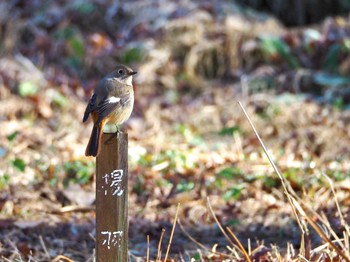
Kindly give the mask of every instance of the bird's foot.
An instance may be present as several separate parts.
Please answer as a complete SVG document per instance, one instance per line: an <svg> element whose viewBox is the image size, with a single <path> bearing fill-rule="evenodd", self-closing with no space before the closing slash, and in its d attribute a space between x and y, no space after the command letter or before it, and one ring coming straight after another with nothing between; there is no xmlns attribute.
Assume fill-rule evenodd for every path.
<svg viewBox="0 0 350 262"><path fill-rule="evenodd" d="M123 133L123 131L121 130L119 125L116 125L116 134L118 135Z"/></svg>

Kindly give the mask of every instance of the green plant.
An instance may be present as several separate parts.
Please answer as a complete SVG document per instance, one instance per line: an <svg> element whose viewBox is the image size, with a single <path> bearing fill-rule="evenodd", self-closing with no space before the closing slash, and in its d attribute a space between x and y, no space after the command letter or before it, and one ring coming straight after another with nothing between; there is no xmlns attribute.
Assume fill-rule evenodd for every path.
<svg viewBox="0 0 350 262"><path fill-rule="evenodd" d="M180 192L184 192L192 190L195 186L194 182L185 180L181 180L176 186L177 191Z"/></svg>
<svg viewBox="0 0 350 262"><path fill-rule="evenodd" d="M55 89L50 89L47 91L47 95L51 100L53 105L54 105L60 108L65 108L65 107L68 103L68 99L59 91Z"/></svg>
<svg viewBox="0 0 350 262"><path fill-rule="evenodd" d="M238 200L240 198L242 191L245 187L245 185L243 184L239 184L234 186L233 186L228 190L225 192L223 196L226 201L231 200Z"/></svg>
<svg viewBox="0 0 350 262"><path fill-rule="evenodd" d="M96 8L94 3L87 2L81 1L73 1L73 2L70 7L70 9L77 11L82 15L84 16L86 15L90 15L95 9Z"/></svg>
<svg viewBox="0 0 350 262"><path fill-rule="evenodd" d="M14 140L17 136L18 135L18 131L14 131L14 132L10 134L7 136L7 140L10 142L14 141Z"/></svg>
<svg viewBox="0 0 350 262"><path fill-rule="evenodd" d="M23 159L19 158L15 158L15 159L11 161L12 166L18 170L19 171L24 172L26 167L26 164Z"/></svg>
<svg viewBox="0 0 350 262"><path fill-rule="evenodd" d="M73 27L67 27L63 28L59 28L55 33L54 31L54 38L59 41L63 41L65 43L67 52L68 52L68 56L66 61L68 64L74 68L79 69L83 66L83 60L85 56L85 49L83 37L82 37L80 32L77 28Z"/></svg>
<svg viewBox="0 0 350 262"><path fill-rule="evenodd" d="M232 136L234 133L242 134L243 133L242 129L238 126L232 126L228 127L224 127L219 131L219 135L223 136L230 135Z"/></svg>
<svg viewBox="0 0 350 262"><path fill-rule="evenodd" d="M142 48L138 47L132 47L125 51L121 57L121 62L125 64L128 64L140 62L143 58L143 52Z"/></svg>
<svg viewBox="0 0 350 262"><path fill-rule="evenodd" d="M176 129L184 138L186 142L192 145L199 145L204 143L203 138L199 135L194 133L192 129L189 127L183 124L179 124Z"/></svg>
<svg viewBox="0 0 350 262"><path fill-rule="evenodd" d="M217 177L219 178L223 178L229 180L231 180L235 178L240 177L243 173L241 169L237 167L227 167L222 169L217 173Z"/></svg>
<svg viewBox="0 0 350 262"><path fill-rule="evenodd" d="M86 162L75 160L75 161L64 163L63 168L66 174L66 178L64 180L64 185L66 186L71 182L81 184L85 184L89 182L91 178L93 173L94 173L95 165L93 161Z"/></svg>
<svg viewBox="0 0 350 262"><path fill-rule="evenodd" d="M324 69L328 70L332 72L338 71L337 70L339 66L339 60L342 50L342 46L338 43L334 43L329 49L324 61Z"/></svg>
<svg viewBox="0 0 350 262"><path fill-rule="evenodd" d="M0 175L0 189L3 189L9 185L10 181L10 176L7 174L2 174L4 175Z"/></svg>
<svg viewBox="0 0 350 262"><path fill-rule="evenodd" d="M39 91L39 87L37 85L30 81L24 81L20 83L19 82L18 91L19 95L23 97L31 96L35 95Z"/></svg>
<svg viewBox="0 0 350 262"><path fill-rule="evenodd" d="M295 69L299 67L299 63L298 62L291 53L290 50L289 46L281 39L277 37L266 36L261 38L260 47L263 53L268 60L273 59L277 57L281 58L293 69Z"/></svg>

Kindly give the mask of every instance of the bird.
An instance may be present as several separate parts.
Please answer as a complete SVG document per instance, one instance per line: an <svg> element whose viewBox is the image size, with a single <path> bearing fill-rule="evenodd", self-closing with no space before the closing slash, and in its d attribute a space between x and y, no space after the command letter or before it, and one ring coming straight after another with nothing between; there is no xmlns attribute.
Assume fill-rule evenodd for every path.
<svg viewBox="0 0 350 262"><path fill-rule="evenodd" d="M132 112L134 103L134 93L132 79L137 72L132 70L129 66L119 64L115 67L113 71L108 74L99 81L89 101L83 116L83 123L87 121L90 115L91 115L93 122L93 127L88 144L84 155L96 157L99 155L101 146L101 138L104 126L107 124L117 126L117 132L119 132L118 126L127 120L128 120Z"/></svg>

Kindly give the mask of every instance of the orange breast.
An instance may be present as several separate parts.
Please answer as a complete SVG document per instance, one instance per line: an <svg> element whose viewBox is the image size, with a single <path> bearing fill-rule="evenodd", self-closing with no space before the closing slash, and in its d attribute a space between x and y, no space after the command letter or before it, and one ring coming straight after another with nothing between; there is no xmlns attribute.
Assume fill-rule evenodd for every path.
<svg viewBox="0 0 350 262"><path fill-rule="evenodd" d="M126 121L130 116L132 111L132 105L128 106L126 106L124 107L118 108L112 113L108 116L108 123L111 124L119 125Z"/></svg>

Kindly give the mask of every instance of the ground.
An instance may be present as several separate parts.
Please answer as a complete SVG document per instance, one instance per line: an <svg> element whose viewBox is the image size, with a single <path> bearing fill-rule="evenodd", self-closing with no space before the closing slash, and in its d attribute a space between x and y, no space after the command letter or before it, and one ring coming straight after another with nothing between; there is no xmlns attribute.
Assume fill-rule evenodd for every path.
<svg viewBox="0 0 350 262"><path fill-rule="evenodd" d="M44 7L34 1L23 2L3 3L2 38L1 47L5 55L0 58L0 122L0 256L5 261L93 261L95 241L95 159L83 156L92 126L91 121L83 125L82 117L91 92L99 79L113 68L116 61L126 63L139 72L134 81L136 103L132 116L121 128L129 134L129 251L131 261L145 261L148 249L151 260L164 259L177 211L178 218L168 260L181 261L245 261L244 252L227 228L233 232L252 260L261 261L337 261L350 254L348 244L343 238L349 237L349 156L350 150L349 73L349 22L342 17L328 19L316 26L289 30L272 17L251 11L247 12L223 1L214 6L209 2L183 1L165 4L139 1L106 7L102 2L51 2ZM239 102L243 105L282 177L278 175L269 161ZM337 240L336 246L332 248L327 240ZM294 200L289 201L284 186ZM163 228L164 236L159 248Z"/></svg>

